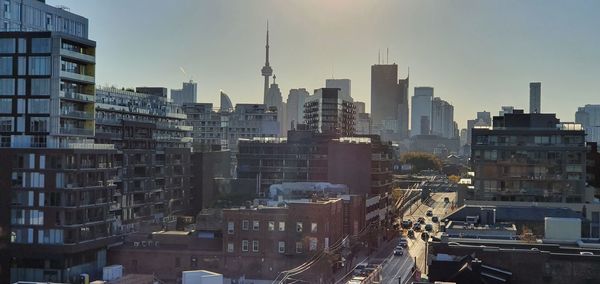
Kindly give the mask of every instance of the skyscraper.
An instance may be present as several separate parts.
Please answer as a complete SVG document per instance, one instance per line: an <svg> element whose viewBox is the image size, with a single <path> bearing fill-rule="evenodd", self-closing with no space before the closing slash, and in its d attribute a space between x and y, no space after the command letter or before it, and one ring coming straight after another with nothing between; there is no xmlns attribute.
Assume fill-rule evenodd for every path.
<svg viewBox="0 0 600 284"><path fill-rule="evenodd" d="M454 107L446 101L441 99L442 98L434 97L432 101L431 131L431 134L446 138L456 138L455 132L454 121Z"/></svg>
<svg viewBox="0 0 600 284"><path fill-rule="evenodd" d="M411 128L411 137L417 135L430 135L431 125L432 102L434 94L434 89L431 87L415 87L414 92L412 99ZM424 125L424 121L426 125Z"/></svg>
<svg viewBox="0 0 600 284"><path fill-rule="evenodd" d="M583 126L585 130L586 134L586 141L600 143L600 105L597 104L595 105L588 104L583 107L579 107L575 115L575 121Z"/></svg>
<svg viewBox="0 0 600 284"><path fill-rule="evenodd" d="M539 82L531 82L530 85L530 103L529 101L530 109L530 113L541 113L541 83Z"/></svg>
<svg viewBox="0 0 600 284"><path fill-rule="evenodd" d="M356 109L353 103L344 99L339 93L339 89L335 88L322 88L317 94L307 99L304 108L304 114L305 122L310 130L322 133L334 133L345 136L354 134L355 128Z"/></svg>
<svg viewBox="0 0 600 284"><path fill-rule="evenodd" d="M351 96L351 80L349 79L326 79L326 88L338 88L341 89L339 93L342 99L353 102L353 98Z"/></svg>
<svg viewBox="0 0 600 284"><path fill-rule="evenodd" d="M189 82L184 82L182 88L183 89L171 89L171 98L174 103L179 105L183 105L185 103L196 103L197 99L197 83L190 80Z"/></svg>
<svg viewBox="0 0 600 284"><path fill-rule="evenodd" d="M265 66L263 66L261 70L262 76L264 76L264 89L263 102L266 106L267 102L268 90L269 90L270 76L274 75L273 74L273 70L270 65L269 60L269 36L268 21L267 23L266 39L266 43L265 50L266 48Z"/></svg>
<svg viewBox="0 0 600 284"><path fill-rule="evenodd" d="M308 91L304 87L299 89L290 89L286 105L286 118L287 126L291 129L296 127L296 125L304 123L304 105L305 101L310 95Z"/></svg>
<svg viewBox="0 0 600 284"><path fill-rule="evenodd" d="M279 124L280 136L284 136L287 131L288 127L289 127L286 122L285 107L280 89L276 81L276 76L273 76L273 82L269 88L265 103L268 109L275 109L277 113L277 120Z"/></svg>
<svg viewBox="0 0 600 284"><path fill-rule="evenodd" d="M408 133L408 90L409 78L398 80L398 64L377 64L371 66L371 113L374 126L379 129L382 135L382 139L389 140L397 140L407 137Z"/></svg>

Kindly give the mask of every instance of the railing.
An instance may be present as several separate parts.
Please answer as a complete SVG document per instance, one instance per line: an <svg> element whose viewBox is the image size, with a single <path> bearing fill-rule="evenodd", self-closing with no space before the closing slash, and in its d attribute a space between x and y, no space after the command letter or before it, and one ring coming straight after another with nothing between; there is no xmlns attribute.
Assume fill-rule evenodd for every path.
<svg viewBox="0 0 600 284"><path fill-rule="evenodd" d="M94 134L94 130L87 129L81 128L69 128L61 127L60 129L60 133L63 134L82 135L89 136L93 136ZM80 144L78 143L77 143L75 144Z"/></svg>
<svg viewBox="0 0 600 284"><path fill-rule="evenodd" d="M111 150L115 149L113 144L105 144L85 143L69 143L68 145L67 143L67 148L74 149L87 149L106 150Z"/></svg>
<svg viewBox="0 0 600 284"><path fill-rule="evenodd" d="M60 91L59 94L60 97L63 98L73 99L77 100L93 102L95 101L95 99L93 95L84 94L70 91Z"/></svg>
<svg viewBox="0 0 600 284"><path fill-rule="evenodd" d="M73 110L61 109L60 114L62 116L67 117L71 117L85 119L92 119L94 118L94 114L89 112Z"/></svg>

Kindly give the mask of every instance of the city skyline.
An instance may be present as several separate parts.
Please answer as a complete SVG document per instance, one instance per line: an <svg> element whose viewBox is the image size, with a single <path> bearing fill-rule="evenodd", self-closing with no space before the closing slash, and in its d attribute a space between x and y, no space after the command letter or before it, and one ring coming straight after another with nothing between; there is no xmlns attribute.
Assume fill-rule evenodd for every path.
<svg viewBox="0 0 600 284"><path fill-rule="evenodd" d="M600 21L592 12L597 10L599 3L589 2L576 6L554 2L510 2L481 3L465 1L449 3L415 2L378 2L352 1L345 5L335 1L320 3L307 1L299 2L254 1L235 5L189 1L168 5L150 2L142 6L133 1L110 5L82 1L52 0L51 5L66 5L75 13L86 15L90 20L90 36L103 44L98 47L98 83L129 87L144 85L163 85L171 89L192 78L198 82L199 102L217 102L219 89L226 90L234 102L260 102L263 89L263 79L259 70L264 64L265 22L270 21L271 63L284 94L293 88L306 88L310 91L322 87L325 79L333 77L352 79L355 100L369 102L370 65L376 64L379 49L384 60L386 47L390 49L390 62L399 64L399 77L406 77L409 65L411 70L410 96L415 86L433 86L437 94L457 106L456 119L462 129L475 112L485 110L496 113L501 105L514 105L518 108L528 109L528 82L539 81L544 85L543 98L545 112L556 112L562 120L574 120L574 112L580 104L594 102L596 85L593 75L600 73L600 59L593 55L600 43L599 39L589 36ZM130 25L128 33L116 34L117 26ZM146 52L133 52L140 44ZM134 70L158 70L142 74ZM146 60L149 55L154 55L157 60ZM130 17L134 11L143 17ZM145 36L152 29L154 37ZM165 43L156 43L157 37ZM182 66L188 75L181 73ZM569 100L562 99L568 94Z"/></svg>

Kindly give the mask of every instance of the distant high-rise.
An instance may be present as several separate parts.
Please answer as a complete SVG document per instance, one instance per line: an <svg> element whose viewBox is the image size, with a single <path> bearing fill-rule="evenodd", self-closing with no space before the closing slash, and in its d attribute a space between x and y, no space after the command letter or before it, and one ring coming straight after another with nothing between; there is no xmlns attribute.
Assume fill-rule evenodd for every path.
<svg viewBox="0 0 600 284"><path fill-rule="evenodd" d="M353 101L353 99L351 96L351 80L349 79L326 79L326 88L339 88L340 90L339 95L344 99L348 101Z"/></svg>
<svg viewBox="0 0 600 284"><path fill-rule="evenodd" d="M299 89L290 89L286 105L286 121L287 125L290 129L295 128L299 124L304 123L304 105L305 101L310 95L308 91L304 87Z"/></svg>
<svg viewBox="0 0 600 284"><path fill-rule="evenodd" d="M364 102L354 101L355 107L356 105L356 110L357 114L364 113L366 113L366 104Z"/></svg>
<svg viewBox="0 0 600 284"><path fill-rule="evenodd" d="M432 102L434 94L434 89L431 87L415 87L414 94L412 98L411 127L411 137L417 135L429 135L430 128L432 107ZM424 122L428 125L423 125Z"/></svg>
<svg viewBox="0 0 600 284"><path fill-rule="evenodd" d="M530 85L530 103L529 101L530 109L530 113L541 113L541 83L539 82L531 82Z"/></svg>
<svg viewBox="0 0 600 284"><path fill-rule="evenodd" d="M575 115L575 121L583 126L585 130L586 134L586 141L600 143L600 105L594 105L588 104L583 107L579 107Z"/></svg>
<svg viewBox="0 0 600 284"><path fill-rule="evenodd" d="M398 80L398 64L377 64L371 66L371 109L372 121L375 127L381 130L382 139L390 140L391 139L397 140L407 137L408 133L408 87L409 81L408 76L406 79Z"/></svg>
<svg viewBox="0 0 600 284"><path fill-rule="evenodd" d="M339 134L344 136L353 135L355 131L356 108L352 102L346 100L338 94L339 89L335 88L322 88L313 96L308 98L304 106L304 114L305 122L310 130L321 133Z"/></svg>
<svg viewBox="0 0 600 284"><path fill-rule="evenodd" d="M266 41L266 45L265 47L266 51L265 62L265 66L263 66L261 70L262 76L264 76L264 87L263 102L266 106L267 102L267 98L269 89L270 80L270 76L274 75L273 74L273 70L270 65L269 60L269 31L268 24L267 22Z"/></svg>
<svg viewBox="0 0 600 284"><path fill-rule="evenodd" d="M514 107L512 106L502 106L500 111L499 112L499 116L503 116L505 114L512 114L514 110Z"/></svg>
<svg viewBox="0 0 600 284"><path fill-rule="evenodd" d="M487 111L480 111L482 112L477 112L477 119L483 121L486 125L491 126L492 121L491 118L491 113Z"/></svg>
<svg viewBox="0 0 600 284"><path fill-rule="evenodd" d="M273 76L273 82L270 87L267 95L265 104L268 109L275 109L277 113L277 121L279 122L280 136L284 136L287 131L288 127L289 127L286 122L285 107L280 89L276 81L276 76Z"/></svg>
<svg viewBox="0 0 600 284"><path fill-rule="evenodd" d="M442 98L435 97L432 101L431 131L431 134L446 138L455 138L454 119L454 107L446 101L441 99Z"/></svg>
<svg viewBox="0 0 600 284"><path fill-rule="evenodd" d="M185 103L196 103L197 99L197 83L190 80L189 82L184 82L182 89L171 89L171 99L175 104L182 105Z"/></svg>

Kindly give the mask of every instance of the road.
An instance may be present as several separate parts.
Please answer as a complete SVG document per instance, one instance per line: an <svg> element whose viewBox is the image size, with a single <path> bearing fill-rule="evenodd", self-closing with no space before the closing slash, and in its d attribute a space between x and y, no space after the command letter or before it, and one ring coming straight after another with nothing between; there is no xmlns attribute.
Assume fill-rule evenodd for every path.
<svg viewBox="0 0 600 284"><path fill-rule="evenodd" d="M411 269L416 258L417 268L422 272L426 272L426 255L427 245L421 238L421 232L415 232L415 238L408 238L408 249L403 256L394 256L392 251L389 252L389 256L384 263L382 270L382 283L397 283L400 276L404 282L411 274ZM435 232L439 231L439 223L433 223L430 217L426 217L427 210L433 210L433 216L438 216L440 220L446 215L451 212L450 204L455 201L456 193L452 192L439 192L432 194L430 199L424 203L418 202L412 206L404 217L405 220L408 219L416 221L418 217L424 217L426 220L425 224L432 224ZM446 204L444 201L445 196L449 199L450 203Z"/></svg>

